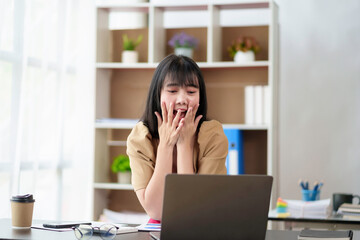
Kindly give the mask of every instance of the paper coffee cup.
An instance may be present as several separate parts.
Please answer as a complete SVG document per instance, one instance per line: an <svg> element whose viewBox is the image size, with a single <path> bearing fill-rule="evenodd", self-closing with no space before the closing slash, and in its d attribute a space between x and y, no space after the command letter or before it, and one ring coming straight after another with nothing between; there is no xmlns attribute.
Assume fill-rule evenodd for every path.
<svg viewBox="0 0 360 240"><path fill-rule="evenodd" d="M12 215L12 224L13 228L24 229L30 228L32 224L33 208L35 200L33 199L33 195L31 194L28 194L24 195L20 195L14 196L10 199L11 203Z"/></svg>

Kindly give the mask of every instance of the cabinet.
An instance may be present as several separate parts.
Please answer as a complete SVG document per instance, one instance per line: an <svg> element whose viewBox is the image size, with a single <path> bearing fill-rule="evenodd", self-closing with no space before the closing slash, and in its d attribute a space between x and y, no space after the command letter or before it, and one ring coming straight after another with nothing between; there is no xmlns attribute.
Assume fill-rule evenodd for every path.
<svg viewBox="0 0 360 240"><path fill-rule="evenodd" d="M208 116L223 123L224 127L243 129L245 169L246 174L268 174L274 176L273 197L277 197L276 158L276 129L277 95L276 91L277 67L277 32L276 5L271 1L250 0L246 1L169 1L159 0L151 2L127 4L122 1L106 0L98 0L96 4L97 29L96 34L96 119L108 118L125 119L139 119L144 109L147 92L155 68L161 59L174 51L166 44L174 34L183 31L196 37L200 43L194 54L194 59L201 68L206 82L208 98ZM116 176L110 172L110 164L115 156L126 151L126 139L137 120L125 120L123 121L108 121L95 123L93 202L93 217L97 220L105 207L117 211L143 211L130 185L116 184ZM244 88L249 85L269 86L270 123L265 124L245 124L244 98ZM234 63L227 54L227 48L233 40L240 36L254 36L259 43L262 50L256 56L256 61L243 64ZM121 64L122 37L125 32L130 37L135 38L141 33L144 38L138 48L139 54L139 64ZM115 11L117 14L133 12L142 15L145 23L139 27L111 30L109 26L109 18Z"/></svg>

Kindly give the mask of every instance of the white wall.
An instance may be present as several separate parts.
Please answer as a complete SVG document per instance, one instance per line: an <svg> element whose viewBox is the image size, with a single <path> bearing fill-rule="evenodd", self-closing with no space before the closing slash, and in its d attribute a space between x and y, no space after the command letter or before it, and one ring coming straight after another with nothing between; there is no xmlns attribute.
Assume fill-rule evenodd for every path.
<svg viewBox="0 0 360 240"><path fill-rule="evenodd" d="M321 198L330 198L333 192L346 192L360 194L360 13L360 0L354 0L341 1L335 0L299 0L295 1L283 0L276 0L279 8L280 34L279 125L279 176L280 184L279 193L282 198L300 199L300 189L297 184L299 178L307 179L312 182L316 180L323 180L324 184L321 194Z"/></svg>

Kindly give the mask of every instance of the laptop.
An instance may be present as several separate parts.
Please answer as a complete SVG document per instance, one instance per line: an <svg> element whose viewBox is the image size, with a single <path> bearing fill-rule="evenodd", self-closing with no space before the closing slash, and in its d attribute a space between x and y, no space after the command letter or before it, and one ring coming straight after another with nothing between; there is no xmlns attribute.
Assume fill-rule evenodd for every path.
<svg viewBox="0 0 360 240"><path fill-rule="evenodd" d="M273 177L264 175L189 175L171 174L166 176L161 228L161 233L151 233L152 238L164 240L183 239L233 239L264 240L266 233L270 199Z"/></svg>

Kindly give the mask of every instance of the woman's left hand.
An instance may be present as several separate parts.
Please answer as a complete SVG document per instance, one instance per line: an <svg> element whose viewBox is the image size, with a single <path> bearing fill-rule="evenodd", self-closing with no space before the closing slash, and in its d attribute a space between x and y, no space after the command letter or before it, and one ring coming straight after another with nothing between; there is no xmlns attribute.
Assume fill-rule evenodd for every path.
<svg viewBox="0 0 360 240"><path fill-rule="evenodd" d="M185 116L179 123L183 125L180 134L179 138L177 142L177 146L184 144L189 144L193 145L195 137L196 130L200 120L202 118L202 114L196 117L197 109L198 111L199 104L195 105L190 107L187 112Z"/></svg>

